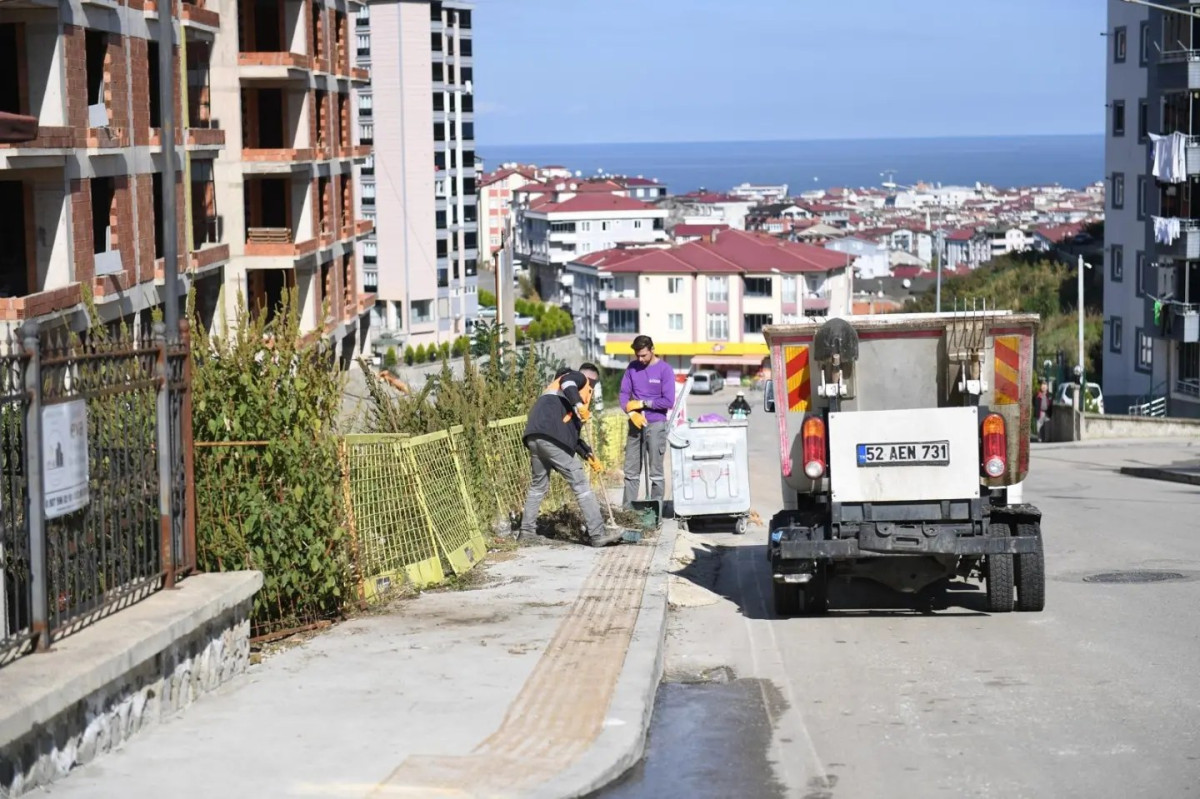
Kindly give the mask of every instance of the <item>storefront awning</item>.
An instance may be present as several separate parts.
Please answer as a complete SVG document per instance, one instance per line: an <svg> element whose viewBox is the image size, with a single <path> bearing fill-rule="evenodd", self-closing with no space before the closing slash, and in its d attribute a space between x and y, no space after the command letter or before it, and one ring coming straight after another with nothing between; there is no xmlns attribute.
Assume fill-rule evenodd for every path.
<svg viewBox="0 0 1200 799"><path fill-rule="evenodd" d="M757 367L762 365L767 356L761 355L697 355L692 357L691 362L692 366L752 366Z"/></svg>

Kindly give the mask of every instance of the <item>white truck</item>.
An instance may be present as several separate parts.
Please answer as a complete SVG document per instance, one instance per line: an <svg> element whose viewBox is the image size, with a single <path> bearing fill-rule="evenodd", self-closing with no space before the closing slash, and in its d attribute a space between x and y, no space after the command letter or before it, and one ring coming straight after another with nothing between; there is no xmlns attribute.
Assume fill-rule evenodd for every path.
<svg viewBox="0 0 1200 799"><path fill-rule="evenodd" d="M826 611L831 577L868 578L897 590L934 600L953 577L983 579L989 612L1040 611L1044 608L1044 565L1040 510L1021 501L1020 486L1028 471L1037 316L1000 311L872 315L769 326L763 331L771 352L774 379L765 391L764 406L778 420L783 508L771 521L767 547L777 615Z"/></svg>

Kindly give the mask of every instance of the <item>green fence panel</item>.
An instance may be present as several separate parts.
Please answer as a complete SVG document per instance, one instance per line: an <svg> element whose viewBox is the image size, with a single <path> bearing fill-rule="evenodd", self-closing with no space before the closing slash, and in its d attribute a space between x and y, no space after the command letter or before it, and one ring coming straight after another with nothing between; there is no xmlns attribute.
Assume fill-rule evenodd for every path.
<svg viewBox="0 0 1200 799"><path fill-rule="evenodd" d="M409 439L402 444L407 453L410 479L418 486L421 503L427 518L431 533L454 572L460 574L467 571L486 555L487 549L463 474L461 465L448 430Z"/></svg>

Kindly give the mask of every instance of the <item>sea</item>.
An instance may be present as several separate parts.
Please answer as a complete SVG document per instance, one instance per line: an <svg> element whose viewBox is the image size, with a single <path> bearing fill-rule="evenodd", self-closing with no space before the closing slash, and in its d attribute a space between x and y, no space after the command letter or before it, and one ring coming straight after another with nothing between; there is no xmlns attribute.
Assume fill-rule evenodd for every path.
<svg viewBox="0 0 1200 799"><path fill-rule="evenodd" d="M489 171L507 162L561 165L586 176L604 173L653 178L666 185L673 195L699 189L722 192L742 183L787 184L791 196L818 189L879 186L886 180L906 187L920 182L971 187L977 182L1002 188L1055 185L1079 189L1104 178L1104 136L1087 134L936 138L667 143L500 145L477 144L477 151Z"/></svg>

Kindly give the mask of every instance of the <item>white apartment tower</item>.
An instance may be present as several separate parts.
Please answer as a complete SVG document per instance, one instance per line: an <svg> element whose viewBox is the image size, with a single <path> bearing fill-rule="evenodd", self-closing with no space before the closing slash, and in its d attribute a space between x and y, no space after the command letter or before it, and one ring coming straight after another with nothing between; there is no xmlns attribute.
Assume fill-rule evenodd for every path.
<svg viewBox="0 0 1200 799"><path fill-rule="evenodd" d="M1106 195L1103 378L1107 409L1120 413L1155 398L1166 397L1168 415L1200 418L1200 144L1200 69L1200 19L1166 10L1109 0L1106 63ZM1155 169L1155 149L1173 147L1171 138L1155 141L1155 136L1176 134L1181 152L1176 162L1186 165L1181 170ZM1200 5L1169 0L1161 4L1185 11L1200 10ZM1171 161L1169 152L1161 152L1160 164Z"/></svg>
<svg viewBox="0 0 1200 799"><path fill-rule="evenodd" d="M365 286L377 294L372 328L382 331L385 340L414 345L440 343L469 333L477 311L478 215L473 114L472 3L449 0L378 0L362 9L356 22L358 64L370 70L371 86L359 96L360 139L374 143L374 156L361 167L363 216L376 222L375 234L362 242Z"/></svg>

